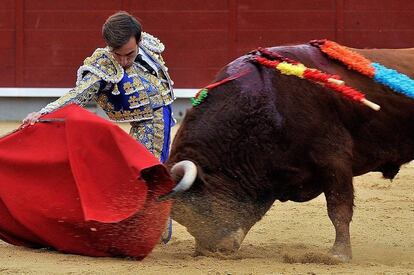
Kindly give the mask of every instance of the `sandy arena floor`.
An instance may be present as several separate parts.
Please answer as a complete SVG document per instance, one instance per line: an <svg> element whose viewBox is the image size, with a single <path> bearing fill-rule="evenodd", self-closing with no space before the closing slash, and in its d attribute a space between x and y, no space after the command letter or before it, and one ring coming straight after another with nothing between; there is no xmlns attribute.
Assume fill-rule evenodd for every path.
<svg viewBox="0 0 414 275"><path fill-rule="evenodd" d="M262 220L248 234L237 256L229 259L204 257L192 257L194 240L181 225L174 223L173 239L167 244L156 247L150 256L140 262L127 259L97 258L63 254L46 250L35 250L9 245L0 241L0 274L215 274L364 274L414 274L414 165L410 164L402 168L400 173L393 182L382 179L380 173L371 173L355 179L355 208L351 231L353 250L353 260L349 263L335 263L326 253L333 243L334 231L326 212L326 203L323 195L308 203L277 202ZM0 123L0 135L10 131L16 127L17 123Z"/></svg>

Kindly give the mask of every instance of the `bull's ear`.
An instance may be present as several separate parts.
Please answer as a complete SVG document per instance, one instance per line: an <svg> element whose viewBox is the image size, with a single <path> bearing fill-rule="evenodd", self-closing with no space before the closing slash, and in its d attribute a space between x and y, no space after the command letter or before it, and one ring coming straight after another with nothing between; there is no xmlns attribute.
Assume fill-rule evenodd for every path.
<svg viewBox="0 0 414 275"><path fill-rule="evenodd" d="M174 197L178 194L182 193L191 188L191 187L195 180L197 176L197 167L194 162L188 160L184 160L177 163L171 168L171 174L174 179L181 178L177 184L173 189L173 190L165 195L160 196L157 201L164 201L168 199L172 199Z"/></svg>

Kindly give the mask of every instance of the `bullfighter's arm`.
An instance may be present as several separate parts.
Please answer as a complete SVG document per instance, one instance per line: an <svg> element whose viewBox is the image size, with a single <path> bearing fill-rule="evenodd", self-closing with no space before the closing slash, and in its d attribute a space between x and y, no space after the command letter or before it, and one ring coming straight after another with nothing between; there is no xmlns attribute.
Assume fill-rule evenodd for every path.
<svg viewBox="0 0 414 275"><path fill-rule="evenodd" d="M70 91L53 102L50 103L43 108L38 112L41 114L46 114L56 110L66 105L73 103L77 104L83 107L84 106L95 97L96 93L100 90L104 83L102 79L94 74L89 72L77 83L76 87L70 90Z"/></svg>

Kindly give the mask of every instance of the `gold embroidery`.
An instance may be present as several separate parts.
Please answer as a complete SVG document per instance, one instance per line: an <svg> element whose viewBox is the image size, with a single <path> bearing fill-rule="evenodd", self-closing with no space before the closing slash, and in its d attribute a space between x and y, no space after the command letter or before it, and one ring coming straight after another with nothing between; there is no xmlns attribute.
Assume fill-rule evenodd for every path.
<svg viewBox="0 0 414 275"><path fill-rule="evenodd" d="M84 64L78 69L77 76L77 83L83 78L84 73L91 72L107 82L114 83L118 83L122 78L124 74L123 68L116 61L111 54L107 48L97 48L92 56L88 57L84 60Z"/></svg>
<svg viewBox="0 0 414 275"><path fill-rule="evenodd" d="M156 108L173 103L173 98L169 88L168 83L162 81L158 78L151 74L147 72L139 70L139 67L136 67L138 73L132 77L134 85L136 87L136 83L141 84L140 88L134 88L137 90L140 90L139 95L139 100L141 105L146 104L151 104L152 108Z"/></svg>
<svg viewBox="0 0 414 275"><path fill-rule="evenodd" d="M127 68L126 67L125 72L130 76L131 76L136 73L135 72L133 69L133 66L131 66Z"/></svg>
<svg viewBox="0 0 414 275"><path fill-rule="evenodd" d="M108 102L107 103L105 106L106 109L112 111L114 110L114 105L112 103Z"/></svg>
<svg viewBox="0 0 414 275"><path fill-rule="evenodd" d="M140 46L141 45L149 50L153 52L160 53L164 51L165 47L164 45L159 39L152 35L148 33L144 32L141 33L142 38L140 42Z"/></svg>
<svg viewBox="0 0 414 275"><path fill-rule="evenodd" d="M136 90L141 91L139 90L143 90L149 86L145 87L144 85L140 78L137 76L135 77L133 77L133 83L136 88Z"/></svg>
<svg viewBox="0 0 414 275"><path fill-rule="evenodd" d="M154 120L153 118L154 132L153 144L154 156L155 154L157 158L160 158L162 152L164 141L164 127L163 112L163 108L160 108L154 112Z"/></svg>
<svg viewBox="0 0 414 275"><path fill-rule="evenodd" d="M149 102L148 98L145 93L145 91L143 91L139 93L139 101L143 103L144 104L149 104Z"/></svg>
<svg viewBox="0 0 414 275"><path fill-rule="evenodd" d="M150 83L151 83L155 86L157 87L161 84L161 80L155 76L151 74L148 74L147 77Z"/></svg>
<svg viewBox="0 0 414 275"><path fill-rule="evenodd" d="M125 118L127 117L127 112L128 112L130 111L123 112L119 111L116 111L112 112L114 120L119 121L120 121ZM112 117L110 116L109 116L110 118Z"/></svg>
<svg viewBox="0 0 414 275"><path fill-rule="evenodd" d="M96 101L98 105L105 109L103 106L106 106L107 102L108 104L108 99L106 95L102 94L101 94L97 97Z"/></svg>
<svg viewBox="0 0 414 275"><path fill-rule="evenodd" d="M127 82L123 84L123 89L125 90L125 94L128 95L129 95L135 92L134 88L131 82Z"/></svg>
<svg viewBox="0 0 414 275"><path fill-rule="evenodd" d="M138 107L138 102L139 104L138 98L136 96L132 96L130 97L129 97L128 101L130 105L130 108L134 108Z"/></svg>
<svg viewBox="0 0 414 275"><path fill-rule="evenodd" d="M118 88L118 84L114 84L114 86L112 92L113 95L119 95L120 93L119 89Z"/></svg>
<svg viewBox="0 0 414 275"><path fill-rule="evenodd" d="M112 65L109 59L103 58L99 58L97 61L98 66L107 67L108 67L108 70L111 70L110 66Z"/></svg>
<svg viewBox="0 0 414 275"><path fill-rule="evenodd" d="M164 127L163 112L163 108L159 108L152 114L154 115L153 119L139 122L132 122L131 124L130 135L134 137L137 141L144 145L154 156L160 159L164 145Z"/></svg>
<svg viewBox="0 0 414 275"><path fill-rule="evenodd" d="M160 106L164 105L164 103L163 99L160 94L156 94L150 97L151 103L155 106Z"/></svg>
<svg viewBox="0 0 414 275"><path fill-rule="evenodd" d="M107 111L108 116L111 120L118 121L135 121L148 120L153 118L152 109L149 105L147 105L142 108L138 108L131 111L127 110L118 111L114 111L104 110Z"/></svg>

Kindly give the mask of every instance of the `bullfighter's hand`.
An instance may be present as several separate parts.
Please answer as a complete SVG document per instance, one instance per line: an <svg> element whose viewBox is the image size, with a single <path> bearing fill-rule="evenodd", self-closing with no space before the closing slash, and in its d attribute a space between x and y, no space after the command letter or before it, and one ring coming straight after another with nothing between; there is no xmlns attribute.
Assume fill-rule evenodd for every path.
<svg viewBox="0 0 414 275"><path fill-rule="evenodd" d="M36 112L31 112L33 113L29 113L23 120L23 124L24 126L31 125L32 125L37 122L39 118L41 115L40 113Z"/></svg>

